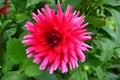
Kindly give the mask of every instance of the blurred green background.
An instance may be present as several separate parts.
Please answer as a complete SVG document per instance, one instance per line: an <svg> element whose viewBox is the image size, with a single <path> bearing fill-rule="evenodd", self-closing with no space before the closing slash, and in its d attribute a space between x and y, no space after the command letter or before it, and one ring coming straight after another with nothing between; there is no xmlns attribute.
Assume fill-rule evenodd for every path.
<svg viewBox="0 0 120 80"><path fill-rule="evenodd" d="M0 80L120 80L120 0L8 0L9 2L8 6L9 4L8 10L9 8L9 13L7 14L3 13L0 17ZM86 21L84 21L89 23L89 25L87 28L87 30L93 33L92 36L92 40L85 42L87 43L93 47L89 52L85 53L86 57L86 61L84 63L78 62L79 64L79 68L71 70L67 73L66 74L62 74L59 70L55 71L55 73L51 75L49 73L47 70L42 71L38 70L40 64L35 64L32 62L32 58L28 59L26 56L25 50L26 46L25 46L21 43L23 36L28 33L27 32L24 27L24 25L26 21L30 21L34 22L34 21L31 16L32 12L36 12L38 8L43 8L45 4L47 4L57 12L57 8L56 5L57 3L61 3L62 8L65 13L66 9L66 8L68 4L72 5L73 7L73 12L76 10L80 10L82 15L86 16ZM0 0L0 9L5 5L5 3L4 5L5 0Z"/></svg>

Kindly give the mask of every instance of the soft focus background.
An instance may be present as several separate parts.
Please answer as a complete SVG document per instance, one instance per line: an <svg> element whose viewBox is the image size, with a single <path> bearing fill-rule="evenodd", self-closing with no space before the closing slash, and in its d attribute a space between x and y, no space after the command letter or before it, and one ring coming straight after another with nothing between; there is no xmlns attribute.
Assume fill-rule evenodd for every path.
<svg viewBox="0 0 120 80"><path fill-rule="evenodd" d="M9 11L7 15L3 12L0 16L0 80L120 80L120 0L8 0L8 9ZM51 75L49 73L47 70L43 71L41 71L37 68L39 68L39 64L35 64L32 62L32 58L28 59L26 56L25 50L26 46L22 44L21 43L23 36L28 33L24 27L24 25L26 21L30 21L34 22L31 15L32 12L36 12L36 10L42 8L46 4L50 4L48 5L56 11L57 11L57 9L56 5L58 2L61 3L63 11L65 12L66 10L67 5L69 4L73 6L73 11L78 10L80 10L82 15L86 16L86 21L84 22L89 22L89 26L87 27L88 31L93 32L92 36L92 40L85 42L87 43L93 47L89 52L85 53L86 57L86 61L84 63L78 62L79 64L79 68L71 70L66 74L62 74L59 70L55 71L55 73ZM5 0L0 0L0 10L5 4Z"/></svg>

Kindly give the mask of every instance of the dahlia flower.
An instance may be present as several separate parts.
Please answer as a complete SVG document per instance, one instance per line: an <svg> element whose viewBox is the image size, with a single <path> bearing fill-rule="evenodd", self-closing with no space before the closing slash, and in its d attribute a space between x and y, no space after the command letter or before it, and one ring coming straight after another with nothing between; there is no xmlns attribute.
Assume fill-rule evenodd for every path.
<svg viewBox="0 0 120 80"><path fill-rule="evenodd" d="M32 57L34 58L33 62L38 63L36 64L40 63L40 65L39 69L41 70L48 69L50 74L52 74L55 70L60 69L62 73L67 73L69 69L77 68L78 66L78 61L79 59L82 63L83 62L85 61L85 57L84 52L89 50L87 49L92 47L90 46L83 42L83 41L92 39L90 38L92 37L88 34L91 34L91 32L87 32L87 31L85 28L88 24L89 23L83 24L85 16L79 16L80 12L80 11L72 13L72 6L68 5L66 12L64 14L62 11L60 4L57 4L57 5L58 10L56 14L53 9L49 9L51 8L47 5L45 5L45 10L43 7L40 12L39 8L38 11L37 9L38 14L32 13L33 19L37 22L33 23L28 21L27 23L26 21L25 27L29 33L29 34L24 36L24 40L22 42L23 44L27 44L28 46L28 48L26 50L27 56L28 58Z"/></svg>
<svg viewBox="0 0 120 80"><path fill-rule="evenodd" d="M4 7L0 9L0 14L1 16L2 12L5 12L7 15L8 11L8 0L6 0L5 6Z"/></svg>

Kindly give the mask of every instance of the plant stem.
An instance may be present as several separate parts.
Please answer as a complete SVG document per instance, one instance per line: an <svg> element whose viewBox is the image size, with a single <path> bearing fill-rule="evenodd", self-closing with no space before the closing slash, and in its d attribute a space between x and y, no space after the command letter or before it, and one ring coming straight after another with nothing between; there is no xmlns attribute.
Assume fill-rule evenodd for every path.
<svg viewBox="0 0 120 80"><path fill-rule="evenodd" d="M58 2L58 0L55 0L55 4L59 3Z"/></svg>
<svg viewBox="0 0 120 80"><path fill-rule="evenodd" d="M60 5L62 2L62 0L60 0Z"/></svg>
<svg viewBox="0 0 120 80"><path fill-rule="evenodd" d="M94 4L91 4L90 8L88 9L88 13L85 15L88 16L93 12L96 12L94 10L98 9L97 8Z"/></svg>
<svg viewBox="0 0 120 80"><path fill-rule="evenodd" d="M81 3L80 10L83 16L84 14L85 16L85 10L87 2L87 0L83 0Z"/></svg>

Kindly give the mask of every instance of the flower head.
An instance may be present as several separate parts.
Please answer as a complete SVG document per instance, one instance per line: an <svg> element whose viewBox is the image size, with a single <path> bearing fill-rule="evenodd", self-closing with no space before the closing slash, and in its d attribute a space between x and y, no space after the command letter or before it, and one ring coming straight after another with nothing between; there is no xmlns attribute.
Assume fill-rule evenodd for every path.
<svg viewBox="0 0 120 80"><path fill-rule="evenodd" d="M56 69L60 69L62 73L64 73L68 72L69 69L72 69L78 67L78 65L77 61L79 60L82 62L86 61L85 60L85 57L84 52L89 50L87 49L91 47L82 41L86 40L90 40L91 38L92 37L88 35L92 33L87 31L85 28L88 24L89 23L83 24L85 16L79 16L80 12L80 11L72 13L72 6L68 5L66 12L64 14L62 11L60 4L58 4L57 7L58 7L58 11L56 15L54 11L54 10L49 8L49 6L47 5L45 5L45 10L43 7L40 12L39 8L38 10L38 14L32 13L33 18L36 22L34 23L30 22L26 22L25 27L30 34L25 36L24 35L24 40L21 42L28 45L29 46L26 50L28 57L34 57L34 58L33 62L37 63L41 63L40 67L38 68L41 70L43 70L47 68L50 72L51 73L53 73Z"/></svg>
<svg viewBox="0 0 120 80"><path fill-rule="evenodd" d="M0 9L0 14L1 16L2 12L5 12L7 15L8 11L8 0L6 0L5 5L4 7Z"/></svg>

